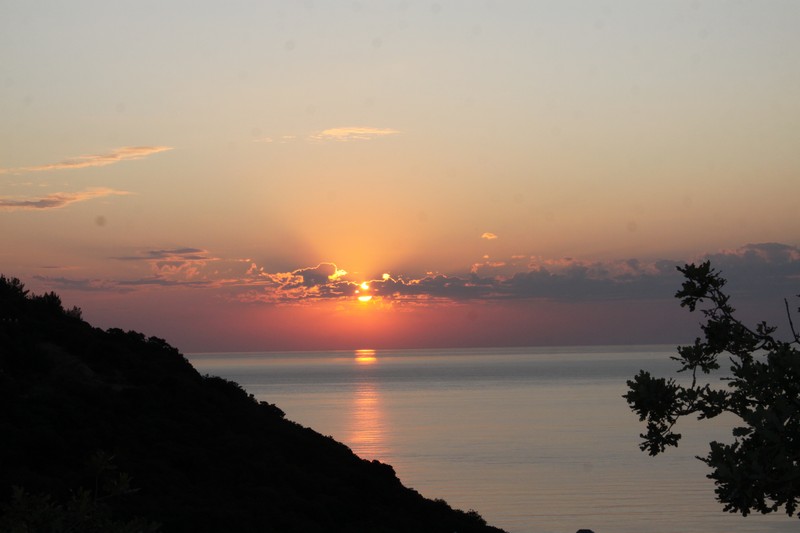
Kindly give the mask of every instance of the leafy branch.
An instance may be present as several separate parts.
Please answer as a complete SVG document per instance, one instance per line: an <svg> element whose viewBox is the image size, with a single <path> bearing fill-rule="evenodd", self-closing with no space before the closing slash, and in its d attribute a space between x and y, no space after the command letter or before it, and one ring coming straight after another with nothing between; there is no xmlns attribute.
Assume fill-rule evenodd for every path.
<svg viewBox="0 0 800 533"><path fill-rule="evenodd" d="M725 412L737 416L743 425L732 428L733 444L711 442L708 455L698 458L713 469L708 476L716 482L715 494L726 510L746 515L753 511L768 513L783 507L788 515L795 515L800 493L800 353L796 347L800 342L785 300L792 340L783 342L774 336L776 328L762 321L751 329L737 319L729 297L723 290L726 281L707 261L697 266L693 264L678 268L686 278L676 296L693 313L701 304L705 323L700 326L704 336L696 338L692 345L678 347L678 356L671 358L680 364L679 372L692 372L691 386L681 386L674 379L656 378L643 371L627 382L628 391L624 396L630 407L646 425L646 432L641 434L640 449L654 455L664 452L667 447L678 445L682 434L672 431L681 417L695 415L700 419L711 419ZM731 377L721 378L728 384L725 389L712 388L709 384L698 385L698 371L708 375L720 368L719 357L724 354L729 357Z"/></svg>

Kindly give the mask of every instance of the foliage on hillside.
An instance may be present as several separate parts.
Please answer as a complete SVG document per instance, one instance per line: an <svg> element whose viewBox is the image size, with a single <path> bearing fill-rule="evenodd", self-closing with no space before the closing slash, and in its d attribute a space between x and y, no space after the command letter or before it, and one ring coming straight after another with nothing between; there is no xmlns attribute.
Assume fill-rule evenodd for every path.
<svg viewBox="0 0 800 533"><path fill-rule="evenodd" d="M253 399L234 382L198 374L182 355L162 339L120 329L100 330L82 321L79 308L65 310L57 294L30 295L19 281L0 276L0 443L0 530L19 531L46 529L34 521L49 518L47 530L204 532L231 531L311 532L315 531L370 532L431 531L491 532L500 530L487 526L477 513L454 510L441 500L429 500L401 484L390 465L359 459L344 445L285 419L279 407Z"/></svg>

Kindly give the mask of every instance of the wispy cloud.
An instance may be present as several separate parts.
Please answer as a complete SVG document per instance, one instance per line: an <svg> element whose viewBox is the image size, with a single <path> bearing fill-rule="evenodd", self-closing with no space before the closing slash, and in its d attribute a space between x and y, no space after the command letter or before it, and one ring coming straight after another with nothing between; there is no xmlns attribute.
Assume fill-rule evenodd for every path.
<svg viewBox="0 0 800 533"><path fill-rule="evenodd" d="M312 135L311 139L322 141L363 141L393 135L400 133L398 130L389 128L381 128L358 126L349 126L347 127L339 127L326 129Z"/></svg>
<svg viewBox="0 0 800 533"><path fill-rule="evenodd" d="M114 257L113 259L124 261L141 261L149 264L156 279L176 281L197 279L201 277L202 270L208 263L221 260L211 255L207 250L188 247L180 248L147 250L135 255Z"/></svg>
<svg viewBox="0 0 800 533"><path fill-rule="evenodd" d="M187 247L180 247L171 249L156 249L146 250L133 255L114 257L110 259L128 262L141 262L151 270L150 275L126 279L72 279L65 277L38 276L37 279L59 289L95 292L104 291L125 293L144 289L173 287L174 288L210 288L223 286L224 281L213 275L208 275L205 268L210 263L221 260L211 255L207 250ZM233 262L240 265L240 260Z"/></svg>
<svg viewBox="0 0 800 533"><path fill-rule="evenodd" d="M143 251L136 255L114 257L113 259L129 261L151 261L174 260L185 260L189 261L204 260L209 260L208 251L197 248L182 247L184 248L165 249L147 250Z"/></svg>
<svg viewBox="0 0 800 533"><path fill-rule="evenodd" d="M164 146L134 146L132 147L123 147L117 148L107 153L101 154L84 155L71 158L54 163L24 167L13 168L9 169L0 169L0 174L21 174L25 173L58 170L108 166L123 161L140 159L158 153L174 149L172 147Z"/></svg>
<svg viewBox="0 0 800 533"><path fill-rule="evenodd" d="M399 130L388 128L380 128L365 126L346 126L342 127L329 128L309 134L301 135L287 134L283 135L261 136L253 139L253 142L269 144L284 144L300 142L310 142L314 143L327 142L367 141L383 137L394 135L401 133Z"/></svg>
<svg viewBox="0 0 800 533"><path fill-rule="evenodd" d="M36 198L27 198L23 199L8 197L0 197L0 210L37 210L56 209L64 207L69 204L89 200L100 197L115 195L127 195L132 193L124 191L107 188L94 188L76 192L59 192Z"/></svg>
<svg viewBox="0 0 800 533"><path fill-rule="evenodd" d="M293 142L299 139L294 135L282 135L277 137L260 137L252 140L253 142L262 143L275 143L284 144Z"/></svg>
<svg viewBox="0 0 800 533"><path fill-rule="evenodd" d="M499 237L495 234L490 232L484 232L481 236L482 239L489 240L494 240L498 238Z"/></svg>
<svg viewBox="0 0 800 533"><path fill-rule="evenodd" d="M34 276L35 279L57 289L90 292L105 292L130 293L145 288L185 287L190 288L208 288L214 286L212 282L205 280L173 280L155 276L125 280L89 279L74 279L63 277Z"/></svg>

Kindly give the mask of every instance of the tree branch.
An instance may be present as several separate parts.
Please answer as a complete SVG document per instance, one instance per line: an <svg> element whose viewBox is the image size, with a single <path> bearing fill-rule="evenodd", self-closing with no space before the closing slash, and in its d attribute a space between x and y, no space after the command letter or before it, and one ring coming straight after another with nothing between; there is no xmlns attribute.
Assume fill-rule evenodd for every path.
<svg viewBox="0 0 800 533"><path fill-rule="evenodd" d="M784 300L787 316L792 334L794 338L794 343L800 343L800 337L796 331L792 320L791 315L789 308L788 300L785 297Z"/></svg>

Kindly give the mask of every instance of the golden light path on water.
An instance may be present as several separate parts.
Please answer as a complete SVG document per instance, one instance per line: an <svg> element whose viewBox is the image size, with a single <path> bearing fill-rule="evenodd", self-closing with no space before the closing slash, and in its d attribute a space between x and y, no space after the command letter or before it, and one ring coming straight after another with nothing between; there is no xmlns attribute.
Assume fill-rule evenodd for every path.
<svg viewBox="0 0 800 533"><path fill-rule="evenodd" d="M352 415L349 419L348 443L356 454L364 458L381 460L385 461L387 454L385 432L385 417L382 410L380 393L375 383L369 376L368 372L372 366L377 365L376 351L371 349L363 349L355 351L355 363L364 370L363 378L359 381L352 398Z"/></svg>

